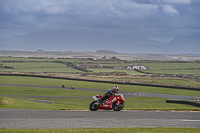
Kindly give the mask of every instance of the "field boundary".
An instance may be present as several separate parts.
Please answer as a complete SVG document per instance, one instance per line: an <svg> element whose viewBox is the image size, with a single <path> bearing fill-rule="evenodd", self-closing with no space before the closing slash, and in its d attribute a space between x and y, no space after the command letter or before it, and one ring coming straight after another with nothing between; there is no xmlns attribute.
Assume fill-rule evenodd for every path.
<svg viewBox="0 0 200 133"><path fill-rule="evenodd" d="M80 79L75 78L61 77L48 76L42 75L35 75L19 74L4 74L0 73L0 76L24 76L33 77L48 78L60 79L73 80L84 81L93 82L108 83L116 84L131 85L145 86L156 87L171 88L176 89L180 89L191 90L200 91L200 88L184 87L179 86L175 86L159 85L151 84L135 83L119 82L110 81L96 80L86 79L82 79L78 78Z"/></svg>
<svg viewBox="0 0 200 133"><path fill-rule="evenodd" d="M195 106L200 107L200 103L197 103L193 101L185 100L166 100L166 103L172 103L185 104L191 105Z"/></svg>

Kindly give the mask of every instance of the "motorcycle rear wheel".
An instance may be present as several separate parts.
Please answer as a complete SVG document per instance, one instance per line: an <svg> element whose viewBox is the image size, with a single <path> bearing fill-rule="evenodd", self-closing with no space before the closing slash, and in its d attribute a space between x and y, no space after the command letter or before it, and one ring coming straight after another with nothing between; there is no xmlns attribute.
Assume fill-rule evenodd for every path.
<svg viewBox="0 0 200 133"><path fill-rule="evenodd" d="M97 101L94 101L89 105L89 109L92 111L97 111L99 108L99 104L97 104Z"/></svg>
<svg viewBox="0 0 200 133"><path fill-rule="evenodd" d="M118 106L116 101L113 105L113 110L116 111L121 111L124 107L124 103L121 102Z"/></svg>

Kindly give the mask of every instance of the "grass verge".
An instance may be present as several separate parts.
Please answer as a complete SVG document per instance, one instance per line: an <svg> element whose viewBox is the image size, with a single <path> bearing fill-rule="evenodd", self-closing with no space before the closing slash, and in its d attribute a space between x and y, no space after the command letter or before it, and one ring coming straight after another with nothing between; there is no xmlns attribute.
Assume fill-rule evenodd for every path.
<svg viewBox="0 0 200 133"><path fill-rule="evenodd" d="M20 99L28 99L26 98L20 97L22 98L9 98L15 102L15 103L11 105L0 105L0 108L4 108L23 109L39 109L58 110L88 110L89 108L89 104L93 101L92 97L91 99L86 99L66 98L45 98L35 99L38 100L44 100L53 101L54 103L55 104L37 102L22 100ZM149 97L137 97L133 98L126 98L125 106L124 110L158 110L162 111L166 110L185 111L189 111L187 110L194 111L200 111L200 108L195 106L182 104L172 103L165 103L166 99L165 98ZM29 98L32 99L34 98Z"/></svg>

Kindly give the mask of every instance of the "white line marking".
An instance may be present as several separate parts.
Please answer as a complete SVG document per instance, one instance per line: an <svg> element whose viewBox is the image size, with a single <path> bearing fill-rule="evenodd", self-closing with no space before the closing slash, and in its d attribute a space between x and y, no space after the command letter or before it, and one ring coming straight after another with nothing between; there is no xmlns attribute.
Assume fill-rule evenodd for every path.
<svg viewBox="0 0 200 133"><path fill-rule="evenodd" d="M194 121L199 122L200 122L200 120L181 120L183 121L187 121L196 122Z"/></svg>

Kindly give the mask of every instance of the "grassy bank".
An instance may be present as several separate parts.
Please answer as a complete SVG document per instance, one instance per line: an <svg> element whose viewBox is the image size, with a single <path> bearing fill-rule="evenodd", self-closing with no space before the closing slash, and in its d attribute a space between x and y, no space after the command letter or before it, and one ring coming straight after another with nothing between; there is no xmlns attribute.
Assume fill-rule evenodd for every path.
<svg viewBox="0 0 200 133"><path fill-rule="evenodd" d="M92 97L88 99L70 98L35 98L19 97L15 98L11 97L10 98L8 98L15 102L11 105L0 105L0 108L27 109L39 109L58 110L88 110L89 108L89 104L93 101ZM126 98L125 106L124 110L169 110L184 111L182 110L188 111L186 110L200 111L200 108L190 105L178 104L172 103L168 103L164 102L167 100L165 98L151 97L135 97L133 98ZM23 100L23 99L38 100L43 100L55 102L53 103L55 104L36 102Z"/></svg>
<svg viewBox="0 0 200 133"><path fill-rule="evenodd" d="M159 87L140 86L134 85L113 84L108 83L90 82L82 81L70 80L58 79L42 78L32 77L14 76L0 76L0 79L1 83L19 84L36 85L56 86L59 86L64 85L67 87L69 87L73 85L76 88L87 88L100 89L104 89L106 93L107 89L111 88L116 85L118 85L119 86L121 91L125 91L142 92L152 93L167 94L177 95L188 96L199 97L200 95L200 91L190 90L185 90L169 88ZM20 88L22 89L26 89L27 90L29 88L29 91L27 92L31 92L31 89L35 90L37 88L26 87L17 87L19 89L11 90L13 91L17 91L16 93L20 91ZM14 89L15 87L3 86L2 85L0 91L3 96L4 94L4 90L6 90L6 88L11 89L13 88ZM36 93L37 95L39 94L46 95L45 92L43 93ZM38 91L42 91L40 88ZM12 93L14 92L11 92L7 91L7 92ZM53 91L52 89L49 90ZM59 91L61 90L56 90Z"/></svg>

